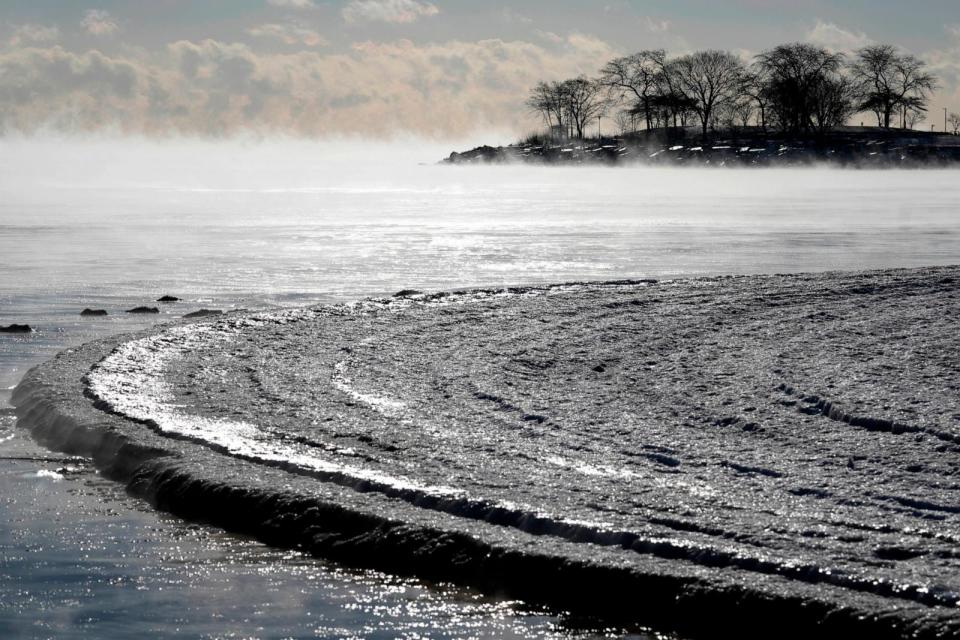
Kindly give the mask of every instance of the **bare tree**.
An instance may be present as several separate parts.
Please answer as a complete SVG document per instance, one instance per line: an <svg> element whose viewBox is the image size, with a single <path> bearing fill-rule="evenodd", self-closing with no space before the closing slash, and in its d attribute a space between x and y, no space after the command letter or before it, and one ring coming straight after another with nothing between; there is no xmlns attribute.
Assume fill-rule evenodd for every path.
<svg viewBox="0 0 960 640"><path fill-rule="evenodd" d="M817 131L825 131L843 124L852 115L857 111L855 98L856 92L854 85L847 77L839 74L826 75L813 84L811 92L812 97L811 106L811 124Z"/></svg>
<svg viewBox="0 0 960 640"><path fill-rule="evenodd" d="M733 127L748 127L757 113L757 109L754 105L753 101L747 96L742 96L730 104L728 111L729 121Z"/></svg>
<svg viewBox="0 0 960 640"><path fill-rule="evenodd" d="M601 70L600 82L620 101L629 95L635 104L636 111L643 114L647 129L652 128L652 98L656 95L658 88L658 77L667 53L662 50L644 50L629 56L617 58L607 63Z"/></svg>
<svg viewBox="0 0 960 640"><path fill-rule="evenodd" d="M828 125L824 120L829 113L838 119L849 109L840 109L838 103L830 107L817 102L825 98L836 99L842 97L850 98L849 86L844 92L837 90L841 85L842 54L830 52L823 48L803 43L795 43L779 46L758 55L756 61L758 69L764 74L769 101L770 115L775 119L782 130L793 133L843 124L845 117Z"/></svg>
<svg viewBox="0 0 960 640"><path fill-rule="evenodd" d="M914 129L915 127L926 119L926 109L921 110L909 109L903 116L903 128L908 129Z"/></svg>
<svg viewBox="0 0 960 640"><path fill-rule="evenodd" d="M857 58L850 66L851 74L859 86L862 94L861 110L874 112L878 119L878 125L889 129L891 117L897 106L897 100L893 86L893 64L897 55L894 47L889 45L875 45L862 48L857 52Z"/></svg>
<svg viewBox="0 0 960 640"><path fill-rule="evenodd" d="M604 91L604 86L597 81L582 76L563 82L564 92L569 118L575 129L577 137L582 139L587 126L593 119L603 114L608 105Z"/></svg>
<svg viewBox="0 0 960 640"><path fill-rule="evenodd" d="M657 87L657 94L652 101L655 116L665 127L674 126L685 126L688 114L692 111L692 99L685 94L682 88L677 61L669 59L664 56L659 62L659 70L656 77Z"/></svg>
<svg viewBox="0 0 960 640"><path fill-rule="evenodd" d="M677 78L681 89L686 96L692 99L693 109L700 119L702 127L702 133L705 138L717 108L731 102L738 96L744 72L744 65L737 57L728 52L712 50L698 52L676 59Z"/></svg>
<svg viewBox="0 0 960 640"><path fill-rule="evenodd" d="M926 100L915 96L909 96L900 101L899 107L900 123L900 127L904 129L913 129L914 125L926 119Z"/></svg>
<svg viewBox="0 0 960 640"><path fill-rule="evenodd" d="M629 110L619 110L615 115L613 119L620 135L625 135L633 130L634 121L634 117Z"/></svg>
<svg viewBox="0 0 960 640"><path fill-rule="evenodd" d="M744 74L739 92L741 96L754 102L759 126L765 131L767 126L767 112L771 98L770 93L770 82L765 71L758 65L754 64L748 72Z"/></svg>
<svg viewBox="0 0 960 640"><path fill-rule="evenodd" d="M960 113L953 112L949 114L948 121L950 127L954 135L960 134Z"/></svg>
<svg viewBox="0 0 960 640"><path fill-rule="evenodd" d="M937 87L937 78L925 70L925 63L911 55L901 55L894 65L895 75L903 117L902 124L907 126L907 118L910 113L926 112L926 108L930 95Z"/></svg>
<svg viewBox="0 0 960 640"><path fill-rule="evenodd" d="M875 111L879 125L890 129L893 114L901 115L901 126L905 127L908 113L918 110L924 111L930 94L936 86L936 78L925 70L925 64L913 56L901 53L891 45L881 44L861 48L857 53L857 58L850 66L850 71L862 94L861 110Z"/></svg>
<svg viewBox="0 0 960 640"><path fill-rule="evenodd" d="M563 132L569 111L566 92L567 88L565 82L540 82L534 87L526 103L529 108L543 117L548 127L552 129L555 126Z"/></svg>

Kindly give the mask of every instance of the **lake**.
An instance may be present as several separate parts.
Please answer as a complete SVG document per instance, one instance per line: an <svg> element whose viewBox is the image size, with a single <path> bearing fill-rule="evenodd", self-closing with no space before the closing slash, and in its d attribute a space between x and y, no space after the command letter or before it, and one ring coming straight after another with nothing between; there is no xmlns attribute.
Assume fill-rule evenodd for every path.
<svg viewBox="0 0 960 640"><path fill-rule="evenodd" d="M584 280L861 269L960 263L959 185L954 171L851 171L824 168L763 170L512 166L452 167L435 164L455 146L404 140L393 144L227 141L6 140L0 146L0 324L29 323L36 331L25 336L0 335L0 558L0 635L121 638L142 631L184 636L277 635L336 637L562 637L626 634L456 589L365 572L351 572L158 514L101 479L84 460L68 460L39 448L14 430L8 395L27 368L72 345L168 320L198 309L262 308L348 300L398 291ZM122 313L138 305L157 305L161 313L145 316ZM108 310L107 317L80 318L86 307ZM170 305L153 302L166 293L183 299Z"/></svg>

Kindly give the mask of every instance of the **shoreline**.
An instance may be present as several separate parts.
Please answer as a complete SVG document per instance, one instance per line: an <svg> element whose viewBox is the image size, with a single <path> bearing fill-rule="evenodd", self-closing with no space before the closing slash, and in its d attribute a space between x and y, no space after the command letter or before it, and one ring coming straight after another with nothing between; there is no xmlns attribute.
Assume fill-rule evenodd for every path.
<svg viewBox="0 0 960 640"><path fill-rule="evenodd" d="M820 165L859 169L881 169L900 168L921 169L954 168L960 163L960 136L909 130L884 130L850 127L813 136L801 137L783 135L748 127L741 130L715 132L706 139L687 128L651 130L616 136L603 136L595 138L556 140L533 136L522 142L496 146L483 145L463 152L454 151L440 163L456 165L525 163L550 166L587 165L629 166L791 168Z"/></svg>
<svg viewBox="0 0 960 640"><path fill-rule="evenodd" d="M250 636L251 625L272 637L339 637L369 633L366 621L376 619L380 635L408 635L422 631L423 620L429 620L444 636L452 638L491 637L517 633L523 637L568 638L591 637L572 622L541 610L487 598L474 591L336 566L303 553L267 546L249 537L232 535L220 529L195 524L157 510L124 492L124 486L101 476L87 459L55 455L32 440L24 429L13 431L12 415L0 411L0 497L0 636L12 638L54 637L69 640L97 637L125 638L137 635L191 637ZM653 640L644 633L637 640Z"/></svg>
<svg viewBox="0 0 960 640"><path fill-rule="evenodd" d="M290 472L290 463L257 461L257 474L250 474L250 456L231 456L227 446L157 433L162 426L145 417L139 423L121 417L90 388L88 370L126 343L158 334L153 330L92 343L65 352L28 373L13 394L18 416L36 439L49 448L92 457L98 468L162 510L255 536L270 544L300 549L347 564L460 583L488 591L616 621L635 622L696 636L710 636L732 606L750 622L736 632L745 637L762 637L790 620L788 635L840 637L866 632L875 637L937 637L946 629L960 629L955 607L926 606L920 591L917 598L858 591L821 580L806 581L727 563L708 556L693 559L668 546L659 549L618 542L609 546L583 545L581 532L571 529L565 536L533 526L527 531L508 520L526 517L522 513L499 520L489 512L463 518L463 513L421 507L422 495L409 502L395 500L370 483L345 486ZM347 304L337 307L357 317L409 318L418 322L436 312L452 313L457 308L511 309L510 304L529 305L587 297L602 305L636 299L655 308L659 303L660 283L635 281L616 284L518 288L458 294L432 294L372 303L354 313ZM911 281L920 292L960 272L954 267L841 274L707 278L664 282L675 293L709 306L712 286L751 289L750 283L786 282L778 297L790 299L790 281L803 287L866 289L845 296L871 295L887 281ZM833 412L839 405L814 403L810 415L873 432L904 434L903 421L858 422L857 413ZM296 321L257 313L231 316L220 323L262 318L270 332L296 329ZM671 469L675 454L649 454L658 473ZM737 473L766 478L763 468L741 465ZM895 616L886 610L892 596L900 610ZM937 436L935 428L908 433ZM358 390L353 406L370 395ZM191 324L162 327L160 333ZM944 432L950 447L956 434ZM639 597L644 611L636 611Z"/></svg>

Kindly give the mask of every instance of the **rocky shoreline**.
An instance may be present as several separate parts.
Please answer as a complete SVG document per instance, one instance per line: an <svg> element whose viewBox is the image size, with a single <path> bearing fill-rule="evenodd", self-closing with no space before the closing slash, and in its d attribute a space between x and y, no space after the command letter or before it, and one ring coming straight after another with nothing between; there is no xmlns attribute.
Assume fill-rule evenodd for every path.
<svg viewBox="0 0 960 640"><path fill-rule="evenodd" d="M391 299L272 313L233 314L83 345L29 372L13 394L21 424L48 448L91 457L104 472L162 509L346 563L459 583L572 611L708 638L722 627L743 637L809 637L946 638L960 633L957 543L960 539L960 504L954 484L960 441L958 314L960 267L854 273L581 284L430 294L410 291Z"/></svg>
<svg viewBox="0 0 960 640"><path fill-rule="evenodd" d="M708 141L686 129L579 140L555 141L534 138L526 142L500 146L483 145L463 152L453 152L442 162L453 165L523 163L554 165L598 164L613 165L755 167L789 167L819 165L860 168L919 168L954 167L960 163L960 137L916 131L881 131L853 127L817 137L800 138L770 135L756 131L731 132L714 136Z"/></svg>

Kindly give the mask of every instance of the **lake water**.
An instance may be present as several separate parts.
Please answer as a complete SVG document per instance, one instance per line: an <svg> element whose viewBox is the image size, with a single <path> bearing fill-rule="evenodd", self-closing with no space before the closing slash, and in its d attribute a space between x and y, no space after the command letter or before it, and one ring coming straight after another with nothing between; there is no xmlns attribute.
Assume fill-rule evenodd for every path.
<svg viewBox="0 0 960 640"><path fill-rule="evenodd" d="M0 335L0 546L0 635L125 637L136 629L195 637L243 636L536 637L606 634L550 613L481 598L475 594L367 573L352 573L152 513L97 476L83 461L65 461L36 447L13 429L9 393L26 369L70 345L163 321L200 308L261 308L347 300L406 288L427 289L581 280L894 267L960 263L960 182L953 171L766 170L435 166L450 147L410 142L402 144L8 140L0 144L0 324L27 323L37 330L26 336ZM122 310L151 302L164 293L184 298L153 316L127 315ZM110 315L89 320L78 315L84 307L107 309Z"/></svg>

